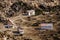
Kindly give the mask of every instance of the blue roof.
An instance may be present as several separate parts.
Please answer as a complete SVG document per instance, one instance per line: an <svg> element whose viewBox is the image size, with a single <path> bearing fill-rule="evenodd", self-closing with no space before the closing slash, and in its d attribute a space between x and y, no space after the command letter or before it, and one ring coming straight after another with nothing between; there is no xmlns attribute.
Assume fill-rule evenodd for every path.
<svg viewBox="0 0 60 40"><path fill-rule="evenodd" d="M49 23L47 24L43 23L42 25L41 23L41 29L46 29L50 30L53 29L53 24Z"/></svg>
<svg viewBox="0 0 60 40"><path fill-rule="evenodd" d="M34 29L36 30L53 30L53 24L49 23L43 23L42 22L41 27L37 28Z"/></svg>
<svg viewBox="0 0 60 40"><path fill-rule="evenodd" d="M9 25L5 25L5 28L11 28L13 26Z"/></svg>

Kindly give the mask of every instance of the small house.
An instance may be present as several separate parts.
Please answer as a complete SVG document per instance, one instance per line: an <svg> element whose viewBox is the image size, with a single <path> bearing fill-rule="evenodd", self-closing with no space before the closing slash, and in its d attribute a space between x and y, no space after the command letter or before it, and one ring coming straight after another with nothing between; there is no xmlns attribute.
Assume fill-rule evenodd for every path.
<svg viewBox="0 0 60 40"><path fill-rule="evenodd" d="M19 36L20 34L20 32L18 31L13 31L13 33L15 36Z"/></svg>
<svg viewBox="0 0 60 40"><path fill-rule="evenodd" d="M5 28L12 28L13 26L13 24L8 20L7 19L7 24L4 24Z"/></svg>
<svg viewBox="0 0 60 40"><path fill-rule="evenodd" d="M40 27L34 28L35 30L44 31L49 30L53 30L53 24L51 23L42 23L41 22Z"/></svg>
<svg viewBox="0 0 60 40"><path fill-rule="evenodd" d="M21 33L19 34L24 34L24 32L23 28L18 27L17 30Z"/></svg>
<svg viewBox="0 0 60 40"><path fill-rule="evenodd" d="M27 12L29 16L35 15L35 11L33 10L28 10Z"/></svg>
<svg viewBox="0 0 60 40"><path fill-rule="evenodd" d="M23 36L22 32L20 31L13 31L13 35L18 36Z"/></svg>
<svg viewBox="0 0 60 40"><path fill-rule="evenodd" d="M17 31L13 31L13 34L16 36L23 36L24 32L25 31L21 28L19 27L18 26Z"/></svg>
<svg viewBox="0 0 60 40"><path fill-rule="evenodd" d="M7 37L5 36L2 38L5 40L7 40Z"/></svg>
<svg viewBox="0 0 60 40"><path fill-rule="evenodd" d="M53 24L51 23L42 23L40 24L41 28L42 29L53 30Z"/></svg>
<svg viewBox="0 0 60 40"><path fill-rule="evenodd" d="M35 10L27 10L27 12L25 13L22 14L26 16L31 16L35 15Z"/></svg>
<svg viewBox="0 0 60 40"><path fill-rule="evenodd" d="M11 28L13 26L11 25L5 25L5 28Z"/></svg>

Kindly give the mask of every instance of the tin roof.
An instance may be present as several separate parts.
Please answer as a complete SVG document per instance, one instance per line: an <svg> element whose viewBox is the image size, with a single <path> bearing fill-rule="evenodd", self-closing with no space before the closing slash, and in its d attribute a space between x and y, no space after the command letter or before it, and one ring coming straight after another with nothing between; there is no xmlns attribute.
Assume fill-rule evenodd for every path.
<svg viewBox="0 0 60 40"><path fill-rule="evenodd" d="M39 24L41 25L41 29L45 29L52 30L53 28L53 24L51 23L41 23L43 24Z"/></svg>

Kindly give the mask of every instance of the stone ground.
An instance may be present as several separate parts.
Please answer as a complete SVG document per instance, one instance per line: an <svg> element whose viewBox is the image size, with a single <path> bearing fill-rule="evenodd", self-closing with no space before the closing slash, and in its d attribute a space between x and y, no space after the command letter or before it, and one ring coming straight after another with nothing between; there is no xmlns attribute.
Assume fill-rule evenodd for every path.
<svg viewBox="0 0 60 40"><path fill-rule="evenodd" d="M60 24L60 20L57 19L58 17L57 17L56 12L49 12L49 14L44 14L45 12L40 15L37 16L32 16L29 18L27 16L24 16L22 15L23 12L21 12L21 10L19 12L14 12L15 13L14 16L11 17L6 17L6 11L10 10L11 8L10 7L14 3L18 1L21 1L21 0L13 0L13 1L12 0L5 0L4 1L2 0L0 2L2 4L2 7L0 7L0 14L4 19L9 20L13 25L14 28L9 28L8 30L7 28L4 28L4 25L3 25L4 22L3 23L0 23L0 31L2 32L0 33L0 40L3 40L4 36L7 36L8 37L8 40L24 40L24 39L32 39L32 40L47 40L48 39L48 40L56 40L53 37L57 37L60 38L60 36L57 35L60 35L59 33L57 33L60 30L58 29L59 27L58 25ZM47 23L50 22L53 23L53 27L55 28L53 30L45 30L45 31L42 31L42 30L40 31L40 30L38 31L33 28L36 28L41 26L31 26L33 23L39 22L39 23L45 22ZM40 1L38 0L37 1L36 0L32 4L30 4L31 3L30 0L22 0L23 2L26 2L27 4L37 8L40 8L38 7L40 3L41 4L41 3L45 3L46 6L50 6L52 4L46 3L46 2L40 0ZM24 32L23 36L15 36L12 33L13 30L17 30L17 27L20 27L23 28ZM53 6L55 6L59 4L58 0L55 3L52 3ZM57 4L55 5L55 4ZM34 9L36 9L34 8ZM30 21L29 20L30 19ZM33 19L35 19L33 20ZM51 36L51 35L53 35ZM39 1L39 2L38 1ZM48 5L49 4L49 5ZM24 10L23 10L24 11ZM60 11L59 12L60 12ZM60 13L59 13L60 14ZM39 24L40 25L40 24ZM55 33L56 33L56 34ZM54 36L55 35L55 36ZM58 39L57 39L58 40Z"/></svg>

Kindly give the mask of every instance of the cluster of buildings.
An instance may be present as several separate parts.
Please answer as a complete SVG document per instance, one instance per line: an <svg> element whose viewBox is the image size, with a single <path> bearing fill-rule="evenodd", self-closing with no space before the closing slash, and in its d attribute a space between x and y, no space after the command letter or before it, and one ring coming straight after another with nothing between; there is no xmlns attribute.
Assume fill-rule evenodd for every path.
<svg viewBox="0 0 60 40"><path fill-rule="evenodd" d="M42 3L41 5L39 5L39 8L37 8L39 10L39 12L37 11L37 13L36 13L36 8L33 8L32 6L30 6L26 3L21 1L19 2L14 3L10 6L11 10L8 11L6 14L6 15L9 15L7 16L8 18L12 17L14 14L18 13L20 10L24 10L22 11L22 14L24 17L31 17L32 18L32 17L37 17L39 15L40 16L40 13L41 13L41 15L43 15L45 17L45 16L49 16L49 17L46 17L46 20L48 20L49 17L51 17L50 15L50 12L51 12L52 8L54 9L53 12L55 12L56 11L55 8L58 8L58 11L59 11L60 6L58 5L58 3L57 3L58 7L57 6L54 6L53 2L56 2L52 0L49 0L52 1L51 4L47 1L47 3L44 2L45 4ZM10 21L10 20L4 20L4 18L0 17L0 22L3 23L4 26L4 29L3 29L5 31L5 30L11 30L12 31L12 33L14 36L23 36L25 32L24 29L19 26L19 27L15 25L17 28L15 28L16 30L14 30L13 26L14 27L14 23L13 22L11 22L12 20ZM47 31L56 31L54 30L54 23L53 22L50 22L48 23L44 21L45 19L43 19L43 21L39 23L39 22L38 23L34 23L33 25L30 25L33 28L33 26L36 27L34 29L38 31L39 30L40 33L42 31L42 32L47 32ZM7 37L6 36L4 36L4 40L7 40ZM32 39L24 39L24 40L32 40ZM54 18L53 17L51 18L54 21L55 19L54 19L55 17ZM53 7L50 7L51 4L52 4ZM39 13L37 16L36 15L37 13ZM49 6L46 6L46 5L49 5ZM60 33L60 31L57 32ZM42 2L43 0L40 1ZM59 15L58 13L57 15ZM39 19L40 21L41 19ZM59 38L58 40L60 40ZM42 11L42 14L41 11ZM38 21L38 20L35 20ZM29 28L29 27L26 27ZM24 12L24 11L26 11ZM46 14L44 15L44 14ZM56 19L56 20L58 20ZM28 35L28 36L30 36ZM54 38L55 39L55 37ZM48 40L46 39L46 40ZM26 0L25 0L26 1ZM27 1L28 1L28 0ZM35 0L36 1L36 0ZM46 1L46 0L45 0ZM40 9L41 9L41 10ZM40 13L39 12L40 12ZM48 14L48 15L47 15ZM54 15L53 16L54 16ZM9 17L8 16L9 16ZM20 16L21 17L21 16ZM60 18L60 17L59 17ZM23 19L23 18L22 18ZM38 18L37 18L38 19ZM53 18L53 19L52 18ZM60 21L60 20L59 21ZM30 21L31 22L31 21ZM43 22L44 21L44 22ZM47 33L48 34L48 33ZM45 35L44 35L45 36Z"/></svg>

